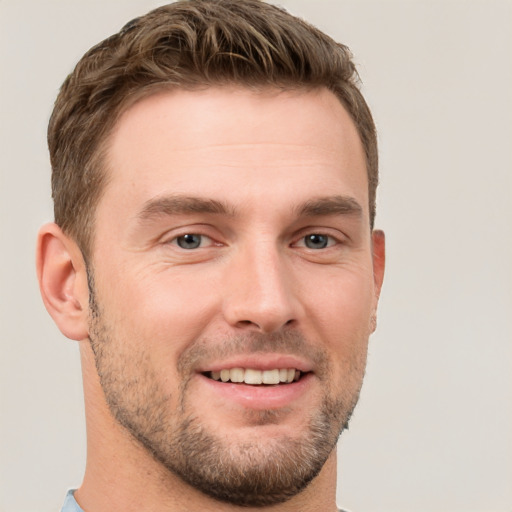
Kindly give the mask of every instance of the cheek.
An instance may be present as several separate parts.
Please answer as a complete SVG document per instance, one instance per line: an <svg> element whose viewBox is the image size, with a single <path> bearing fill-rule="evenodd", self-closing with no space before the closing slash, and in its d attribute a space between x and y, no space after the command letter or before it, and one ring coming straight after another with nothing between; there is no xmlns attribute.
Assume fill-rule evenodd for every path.
<svg viewBox="0 0 512 512"><path fill-rule="evenodd" d="M336 373L346 379L349 375L353 375L356 380L362 377L365 368L369 334L371 334L372 316L374 300L373 278L368 276L368 272L341 272L330 277L321 288L317 288L310 302L306 316L310 319L313 333L321 339L330 354Z"/></svg>
<svg viewBox="0 0 512 512"><path fill-rule="evenodd" d="M370 321L374 306L374 293L373 278L370 272L364 268L334 271L320 280L316 280L316 286L310 285L308 294L310 298L308 306L315 318L319 320L320 324L333 335L353 336L357 338L369 334Z"/></svg>
<svg viewBox="0 0 512 512"><path fill-rule="evenodd" d="M102 304L116 327L122 331L122 337L130 339L131 343L144 344L146 348L151 348L152 357L156 360L170 361L177 358L176 353L181 351L194 342L210 321L214 308L215 298L203 283L208 281L163 271L153 273L147 271L132 275L109 277L108 282L116 282L116 286L103 292L104 300Z"/></svg>

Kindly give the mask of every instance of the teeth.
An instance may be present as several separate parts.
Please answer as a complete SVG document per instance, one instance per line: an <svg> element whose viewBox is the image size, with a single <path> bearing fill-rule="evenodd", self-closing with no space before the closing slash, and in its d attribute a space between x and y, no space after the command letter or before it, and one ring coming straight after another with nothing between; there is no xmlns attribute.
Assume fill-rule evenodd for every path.
<svg viewBox="0 0 512 512"><path fill-rule="evenodd" d="M263 380L263 372L256 370L251 369L247 369L245 372L244 381L246 384L250 384L257 385L262 384Z"/></svg>
<svg viewBox="0 0 512 512"><path fill-rule="evenodd" d="M244 377L245 371L241 368L236 368L229 370L230 378L231 381L236 383L240 383L244 382Z"/></svg>
<svg viewBox="0 0 512 512"><path fill-rule="evenodd" d="M271 370L263 371L263 383L266 384L279 384L280 381L279 376L279 370L275 369L277 370Z"/></svg>
<svg viewBox="0 0 512 512"><path fill-rule="evenodd" d="M292 368L265 370L248 369L238 368L224 369L220 371L215 371L210 374L211 378L215 380L224 382L243 383L253 385L258 385L262 384L271 385L275 385L281 383L290 383L299 380L301 373L300 371Z"/></svg>

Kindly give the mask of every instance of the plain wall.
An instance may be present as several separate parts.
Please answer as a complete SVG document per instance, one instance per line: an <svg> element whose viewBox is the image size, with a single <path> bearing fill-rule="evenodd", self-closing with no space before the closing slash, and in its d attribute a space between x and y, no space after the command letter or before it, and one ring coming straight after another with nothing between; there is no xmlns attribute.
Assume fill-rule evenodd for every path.
<svg viewBox="0 0 512 512"><path fill-rule="evenodd" d="M512 227L512 2L495 0L315 0L282 0L282 5L312 22L352 48L380 132L381 166L377 226L387 231L388 261L377 333L372 337L365 386L350 428L340 441L339 504L355 512L512 511ZM40 301L34 270L34 251L37 228L51 219L50 172L45 137L46 125L58 88L81 55L92 45L120 28L126 21L164 2L144 0L0 0L0 512L58 511L67 488L80 485L85 459L85 434L78 347L58 332Z"/></svg>

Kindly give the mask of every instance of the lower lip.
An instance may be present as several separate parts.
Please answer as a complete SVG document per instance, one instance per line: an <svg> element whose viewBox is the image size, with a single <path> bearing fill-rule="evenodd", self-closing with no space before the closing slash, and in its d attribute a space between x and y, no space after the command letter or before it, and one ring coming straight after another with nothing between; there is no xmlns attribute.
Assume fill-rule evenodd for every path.
<svg viewBox="0 0 512 512"><path fill-rule="evenodd" d="M251 385L245 384L225 383L208 378L203 375L199 375L203 384L205 385L218 396L228 401L234 402L246 408L257 410L265 410L278 409L292 405L305 394L312 384L314 376L309 373L302 376L300 380L289 384L269 385Z"/></svg>

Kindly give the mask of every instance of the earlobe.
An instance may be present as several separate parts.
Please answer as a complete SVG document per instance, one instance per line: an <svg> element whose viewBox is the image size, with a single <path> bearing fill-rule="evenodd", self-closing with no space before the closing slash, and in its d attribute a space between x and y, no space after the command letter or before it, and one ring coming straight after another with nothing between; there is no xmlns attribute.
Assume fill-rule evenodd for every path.
<svg viewBox="0 0 512 512"><path fill-rule="evenodd" d="M36 261L37 273L41 295L46 308L58 327L65 336L74 340L81 340L88 337L88 293L86 269L82 254L76 243L64 234L57 224L51 223L41 227L38 235Z"/></svg>

